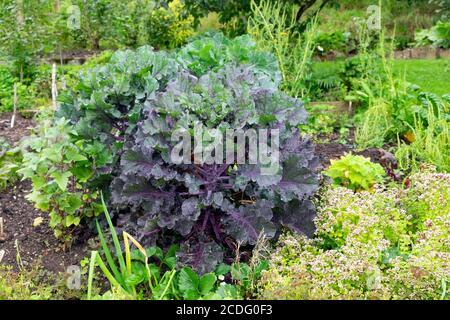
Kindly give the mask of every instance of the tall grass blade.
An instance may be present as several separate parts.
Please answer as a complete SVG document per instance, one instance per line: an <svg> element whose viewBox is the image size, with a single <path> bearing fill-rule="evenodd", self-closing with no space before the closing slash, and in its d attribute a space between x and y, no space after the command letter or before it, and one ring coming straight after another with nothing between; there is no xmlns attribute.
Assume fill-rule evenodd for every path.
<svg viewBox="0 0 450 320"><path fill-rule="evenodd" d="M122 254L122 250L120 244L117 234L113 225L108 211L105 203L104 200L103 194L101 192L101 199L104 212L108 224L111 231L111 233L114 245L119 263L122 274L123 275L125 275L126 270L126 265Z"/></svg>
<svg viewBox="0 0 450 320"><path fill-rule="evenodd" d="M97 251L92 251L91 254L89 269L88 282L87 300L91 300L92 294L92 288L94 273L95 265L98 253Z"/></svg>
<svg viewBox="0 0 450 320"><path fill-rule="evenodd" d="M98 221L96 221L96 225L100 240L102 247L103 250L108 263L117 280L123 283L123 276L119 271L111 254L108 244L107 244L104 236Z"/></svg>

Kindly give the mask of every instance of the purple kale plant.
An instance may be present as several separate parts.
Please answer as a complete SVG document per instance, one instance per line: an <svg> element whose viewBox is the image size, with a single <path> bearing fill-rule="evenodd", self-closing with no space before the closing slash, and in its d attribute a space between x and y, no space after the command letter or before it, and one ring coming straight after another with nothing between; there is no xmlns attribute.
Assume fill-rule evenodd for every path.
<svg viewBox="0 0 450 320"><path fill-rule="evenodd" d="M176 243L181 245L176 259L180 265L189 265L201 273L212 271L219 263L232 259L237 248L251 248L262 235L271 240L283 227L312 236L314 231L315 208L310 199L318 187L318 158L314 155L314 144L299 132L299 126L307 121L307 114L300 100L288 96L278 89L280 77L275 58L270 54L257 51L254 44L248 36L230 40L220 35L212 38L198 39L175 53L155 52L149 47L117 52L109 63L81 76L77 90L61 98L61 109L57 116L70 119L79 139L103 144L111 150L113 160L99 168L90 182L89 188L102 188L109 196L109 205L117 226L135 236L143 244L164 246ZM274 174L262 174L265 165L260 163L216 162L175 163L170 155L179 142L173 139L173 132L193 133L198 125L222 134L229 130L277 130L279 134L279 166ZM232 150L232 154L242 152L248 160L250 156L250 143L240 150ZM205 146L211 145L211 140L203 137ZM187 157L195 159L194 152Z"/></svg>
<svg viewBox="0 0 450 320"><path fill-rule="evenodd" d="M210 71L198 78L184 69L173 78L165 89L146 101L143 120L137 124L137 133L128 137L120 163L120 175L115 178L112 184L112 194L113 204L121 208L120 225L139 237L140 241L148 245L166 241L169 235L182 242L178 258L179 263L191 265L200 272L211 271L222 259L227 249L233 251L239 246L255 245L261 234L270 239L283 226L310 236L314 233L313 219L315 211L310 199L318 187L316 172L318 162L311 142L301 136L297 127L306 120L306 113L300 102L277 90L277 83L245 66L231 64L216 72ZM260 164L212 163L173 164L169 156L176 143L171 138L173 132L179 130L192 131L198 122L210 129L224 130L228 128L249 129L280 129L280 169L275 175L262 175Z"/></svg>

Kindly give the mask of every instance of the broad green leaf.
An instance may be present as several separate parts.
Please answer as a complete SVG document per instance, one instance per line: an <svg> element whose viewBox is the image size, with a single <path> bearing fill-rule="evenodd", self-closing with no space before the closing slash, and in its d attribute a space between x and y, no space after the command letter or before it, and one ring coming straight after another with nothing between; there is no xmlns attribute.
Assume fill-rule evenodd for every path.
<svg viewBox="0 0 450 320"><path fill-rule="evenodd" d="M197 274L190 268L189 267L185 267L180 271L178 279L178 285L179 289L185 298L187 298L192 299L194 294L198 294L199 282L199 278Z"/></svg>
<svg viewBox="0 0 450 320"><path fill-rule="evenodd" d="M214 273L206 273L208 274L204 274L200 279L199 284L199 290L202 295L206 295L208 293L212 290L213 290L215 282L216 282L216 277Z"/></svg>
<svg viewBox="0 0 450 320"><path fill-rule="evenodd" d="M67 163L71 162L75 162L86 161L87 159L84 155L80 154L78 150L74 147L69 147L65 150L65 154L64 155L67 160Z"/></svg>
<svg viewBox="0 0 450 320"><path fill-rule="evenodd" d="M72 175L73 174L69 171L61 173L62 172L56 171L50 175L54 180L62 191L66 191L69 179Z"/></svg>

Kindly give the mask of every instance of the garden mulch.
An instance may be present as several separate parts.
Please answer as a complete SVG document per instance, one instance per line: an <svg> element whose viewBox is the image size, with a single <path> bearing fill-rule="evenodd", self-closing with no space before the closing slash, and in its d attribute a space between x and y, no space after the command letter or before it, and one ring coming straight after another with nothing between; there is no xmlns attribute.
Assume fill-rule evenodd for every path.
<svg viewBox="0 0 450 320"><path fill-rule="evenodd" d="M48 215L34 208L32 204L25 199L26 194L30 192L32 184L28 181L20 181L6 190L0 191L0 215L3 219L5 235L5 239L0 239L0 251L4 249L4 255L0 263L0 265L9 265L18 271L20 263L23 267L31 267L39 265L50 271L57 272L64 272L69 265L77 265L83 257L87 256L89 251L87 247L86 241L72 244L69 249L65 249L63 245L54 237L53 232L48 225ZM16 144L24 137L28 135L29 131L33 126L33 120L22 118L19 114L16 119L16 123L13 129L10 128L11 113L4 113L0 115L0 137L4 138L12 145ZM42 218L42 222L37 226L33 226L34 222L36 218Z"/></svg>

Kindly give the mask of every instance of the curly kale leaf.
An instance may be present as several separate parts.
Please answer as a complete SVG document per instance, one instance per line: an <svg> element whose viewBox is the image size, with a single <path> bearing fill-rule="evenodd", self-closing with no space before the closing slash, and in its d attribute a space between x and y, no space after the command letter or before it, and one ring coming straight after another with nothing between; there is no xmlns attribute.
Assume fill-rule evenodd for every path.
<svg viewBox="0 0 450 320"><path fill-rule="evenodd" d="M198 238L192 238L182 244L176 255L177 261L177 266L182 267L188 265L192 267L197 273L202 274L214 271L218 264L223 261L223 248L215 242L207 239L204 235L199 235Z"/></svg>
<svg viewBox="0 0 450 320"><path fill-rule="evenodd" d="M261 234L270 239L275 235L276 227L272 220L273 215L272 210L273 204L266 200L261 200L256 203L251 205L242 206L237 210L232 210L222 217L223 229L236 240L244 245L248 244L255 245L258 239Z"/></svg>
<svg viewBox="0 0 450 320"><path fill-rule="evenodd" d="M298 233L302 233L311 238L314 235L315 229L314 219L316 215L315 205L309 200L305 200L301 201L297 199L295 199L283 205L283 210L277 216L278 222L284 226Z"/></svg>

